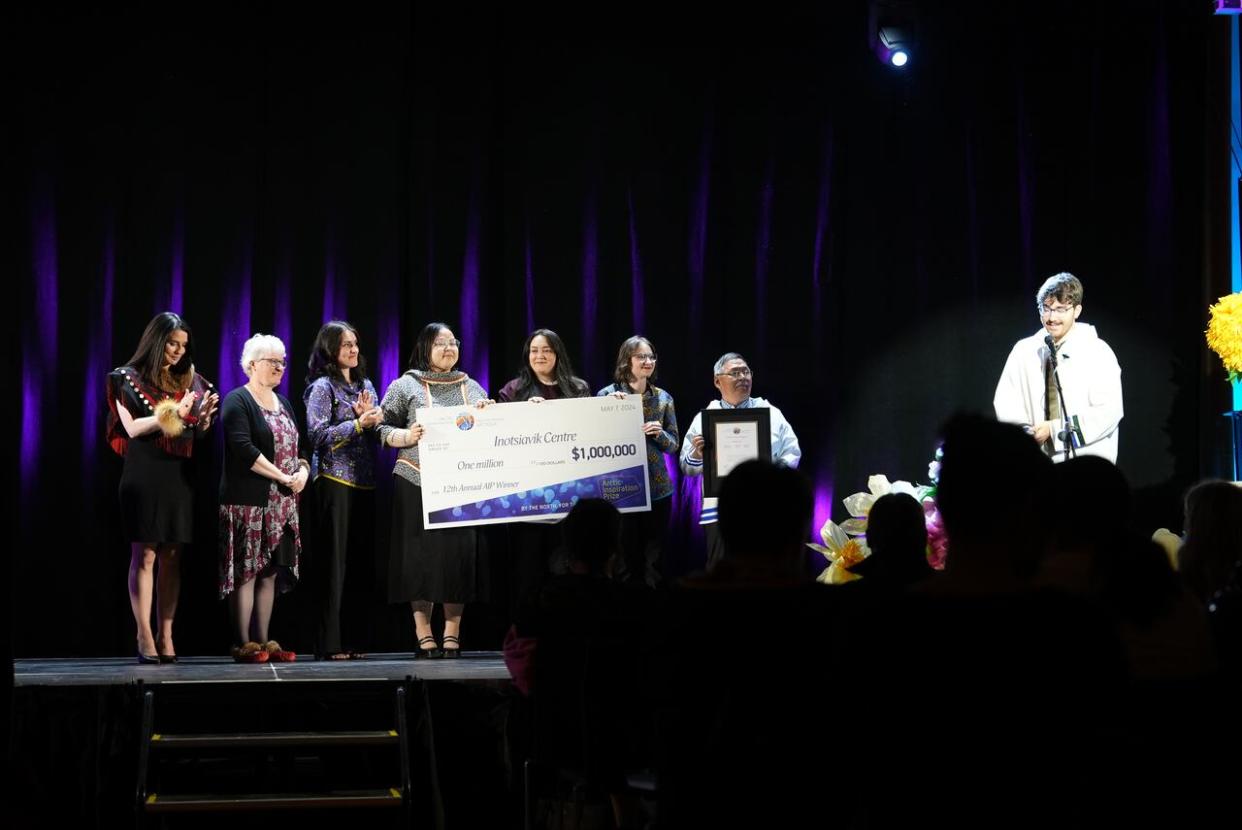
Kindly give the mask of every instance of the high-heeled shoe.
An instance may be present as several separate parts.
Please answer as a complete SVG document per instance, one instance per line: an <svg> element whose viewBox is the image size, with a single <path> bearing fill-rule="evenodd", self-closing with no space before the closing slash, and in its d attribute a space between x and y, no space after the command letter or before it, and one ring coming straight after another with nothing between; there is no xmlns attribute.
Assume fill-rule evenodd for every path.
<svg viewBox="0 0 1242 830"><path fill-rule="evenodd" d="M443 636L442 655L445 658L456 658L460 657L460 644L459 640L456 636L448 635ZM451 647L449 646L450 642L454 645Z"/></svg>
<svg viewBox="0 0 1242 830"><path fill-rule="evenodd" d="M156 642L156 646L158 662L162 664L170 664L177 663L178 659L176 654L167 655L162 652L162 638L157 638Z"/></svg>
<svg viewBox="0 0 1242 830"><path fill-rule="evenodd" d="M433 635L428 635L419 639L418 644L418 648L416 652L416 656L427 659L434 659L443 656L442 652ZM431 643L430 647L424 648L427 643Z"/></svg>
<svg viewBox="0 0 1242 830"><path fill-rule="evenodd" d="M160 661L158 653L158 646L156 654L147 654L142 651L141 638L138 638L138 644L136 650L136 655L138 664L143 665L158 665Z"/></svg>

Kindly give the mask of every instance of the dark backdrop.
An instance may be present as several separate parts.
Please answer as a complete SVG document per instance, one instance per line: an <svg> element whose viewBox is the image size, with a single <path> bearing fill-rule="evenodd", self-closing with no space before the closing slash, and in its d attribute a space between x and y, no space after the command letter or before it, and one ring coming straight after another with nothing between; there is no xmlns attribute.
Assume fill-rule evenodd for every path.
<svg viewBox="0 0 1242 830"><path fill-rule="evenodd" d="M1126 395L1119 464L1139 492L1143 527L1179 523L1179 493L1222 462L1219 415L1228 405L1223 371L1202 345L1207 302L1228 290L1224 21L1181 2L920 3L917 51L907 71L893 72L868 52L866 3L795 12L769 5L741 14L609 4L542 12L473 10L451 18L421 5L379 4L320 12L273 2L180 9L152 3L92 12L24 8L10 13L6 248L12 258L10 301L21 347L14 544L11 553L16 655L130 653L133 627L123 586L128 554L114 510L120 464L104 443L103 375L129 355L152 313L172 308L193 323L199 370L227 390L241 383L239 346L254 330L279 334L295 363L282 392L299 400L310 339L323 320L344 316L356 325L380 392L402 370L416 331L429 319L449 320L465 341L463 367L493 392L514 373L528 329L548 325L564 336L579 374L604 386L621 339L641 331L658 346L660 383L675 396L682 428L714 394L710 366L723 350L744 352L756 370L755 392L780 406L797 430L817 496L816 527L873 473L923 482L941 421L959 407L986 411L1012 341L1035 331L1034 290L1048 274L1071 269L1086 283L1084 316L1118 352ZM183 653L221 652L228 632L216 591L214 499L220 436L199 461L201 539L187 554L177 641ZM694 486L681 488L671 530L673 568L681 572L702 562ZM481 608L476 645L496 644L506 610ZM399 608L381 645L409 645ZM296 594L277 608L277 628L291 637ZM496 578L504 581L503 531L494 533ZM1049 521L1084 506L1049 501ZM380 493L381 547L389 517Z"/></svg>

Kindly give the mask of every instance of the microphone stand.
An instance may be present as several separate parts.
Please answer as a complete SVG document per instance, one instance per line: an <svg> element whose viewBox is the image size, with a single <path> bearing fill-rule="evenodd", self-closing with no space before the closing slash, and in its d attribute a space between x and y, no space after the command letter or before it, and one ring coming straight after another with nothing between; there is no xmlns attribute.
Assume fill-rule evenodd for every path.
<svg viewBox="0 0 1242 830"><path fill-rule="evenodd" d="M1059 376L1059 362L1054 343L1050 347L1050 356L1057 393L1060 403L1060 409L1063 425L1063 429L1057 434L1057 438L1063 441L1064 448L1064 460L1076 457L1076 433L1073 419L1068 413Z"/></svg>

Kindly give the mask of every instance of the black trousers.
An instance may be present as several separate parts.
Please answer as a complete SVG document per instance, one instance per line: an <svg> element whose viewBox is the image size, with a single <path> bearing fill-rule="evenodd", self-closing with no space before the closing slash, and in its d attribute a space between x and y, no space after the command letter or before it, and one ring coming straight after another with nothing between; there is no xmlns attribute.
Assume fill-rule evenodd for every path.
<svg viewBox="0 0 1242 830"><path fill-rule="evenodd" d="M511 619L516 619L518 613L526 604L535 602L539 592L552 575L551 562L562 546L562 533L559 524L514 522L507 525L509 544L509 602Z"/></svg>
<svg viewBox="0 0 1242 830"><path fill-rule="evenodd" d="M614 565L613 577L619 581L658 587L665 577L664 549L671 509L672 497L667 497L652 502L651 511L622 514L622 559Z"/></svg>
<svg viewBox="0 0 1242 830"><path fill-rule="evenodd" d="M375 491L361 489L320 477L314 484L313 494L314 520L313 551L317 613L316 650L321 656L342 652L342 612L345 611L347 640L351 649L365 649L372 640L372 618L380 604L376 596L375 561ZM346 578L347 562L349 572L348 587Z"/></svg>
<svg viewBox="0 0 1242 830"><path fill-rule="evenodd" d="M710 571L714 569L724 557L724 544L719 532L717 522L712 522L703 526L705 535L706 549L706 570Z"/></svg>

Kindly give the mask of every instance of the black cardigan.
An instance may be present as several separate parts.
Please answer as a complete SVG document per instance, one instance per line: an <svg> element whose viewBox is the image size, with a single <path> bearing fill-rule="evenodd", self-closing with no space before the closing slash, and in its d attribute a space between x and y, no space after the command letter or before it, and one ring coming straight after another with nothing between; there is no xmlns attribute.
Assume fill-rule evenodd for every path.
<svg viewBox="0 0 1242 830"><path fill-rule="evenodd" d="M221 407L221 419L225 440L224 462L219 489L219 504L226 505L266 506L272 479L250 470L260 454L274 463L274 436L263 417L262 409L244 386L232 390L225 398ZM290 403L284 396L275 393L279 403L296 427L297 420ZM299 457L305 458L306 442L298 440Z"/></svg>

